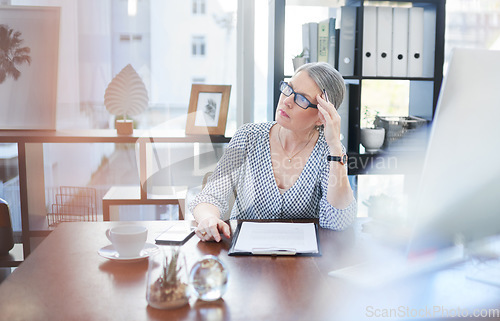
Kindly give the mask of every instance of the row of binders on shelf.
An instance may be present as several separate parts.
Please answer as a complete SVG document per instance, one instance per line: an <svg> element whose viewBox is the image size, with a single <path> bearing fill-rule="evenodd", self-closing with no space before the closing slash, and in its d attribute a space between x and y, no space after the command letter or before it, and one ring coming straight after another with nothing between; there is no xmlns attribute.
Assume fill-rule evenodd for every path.
<svg viewBox="0 0 500 321"><path fill-rule="evenodd" d="M427 7L379 7L372 6L356 7L342 6L340 10L340 18L333 17L319 22L310 22L302 25L302 43L310 62L322 61L327 62L336 67L343 76L354 76L356 60L356 47L357 39L361 34L357 28L361 9L363 11L361 75L367 77L400 77L404 78L433 77L434 73L436 18L435 8Z"/></svg>
<svg viewBox="0 0 500 321"><path fill-rule="evenodd" d="M374 7L364 6L362 76L391 77L434 77L434 72L436 17L436 11L419 7Z"/></svg>
<svg viewBox="0 0 500 321"><path fill-rule="evenodd" d="M309 62L327 62L336 67L338 67L337 61L338 53L338 43L339 29L336 29L336 18L330 18L319 22L310 22L302 25L302 43L305 55Z"/></svg>

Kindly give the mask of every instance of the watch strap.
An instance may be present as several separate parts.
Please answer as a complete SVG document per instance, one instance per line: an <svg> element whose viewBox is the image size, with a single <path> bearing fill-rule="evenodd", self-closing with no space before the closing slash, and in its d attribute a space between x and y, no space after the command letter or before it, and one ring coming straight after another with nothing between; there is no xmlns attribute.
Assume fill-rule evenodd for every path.
<svg viewBox="0 0 500 321"><path fill-rule="evenodd" d="M347 163L347 156L348 155L344 154L340 156L336 156L328 155L327 158L328 161L336 161L344 165Z"/></svg>
<svg viewBox="0 0 500 321"><path fill-rule="evenodd" d="M342 157L340 156L336 156L328 155L327 158L328 161L338 161L338 162L342 161Z"/></svg>

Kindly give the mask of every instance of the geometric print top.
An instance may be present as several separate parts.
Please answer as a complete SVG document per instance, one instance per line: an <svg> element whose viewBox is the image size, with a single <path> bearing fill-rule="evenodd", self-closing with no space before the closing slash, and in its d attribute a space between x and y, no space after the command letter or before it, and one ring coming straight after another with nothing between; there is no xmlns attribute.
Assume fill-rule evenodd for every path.
<svg viewBox="0 0 500 321"><path fill-rule="evenodd" d="M304 168L296 182L285 192L281 194L275 180L271 162L270 145L270 129L277 122L249 123L244 125L235 133L204 188L189 205L191 211L200 203L210 203L219 208L223 220L227 215L230 196L234 193L236 197L229 219L300 219L319 218L320 227L341 231L353 223L358 208L354 199L346 209L337 209L328 202L326 198L330 165L326 158L329 153L329 148L324 137L323 129L320 128L318 140Z"/></svg>

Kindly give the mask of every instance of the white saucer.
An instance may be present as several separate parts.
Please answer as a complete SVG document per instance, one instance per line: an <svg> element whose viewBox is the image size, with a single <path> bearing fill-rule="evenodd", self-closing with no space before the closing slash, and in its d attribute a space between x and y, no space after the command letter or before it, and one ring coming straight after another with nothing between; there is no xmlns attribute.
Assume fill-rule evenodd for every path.
<svg viewBox="0 0 500 321"><path fill-rule="evenodd" d="M146 243L144 249L140 252L139 256L129 257L120 257L118 252L114 248L112 244L104 247L98 250L98 254L103 257L109 259L117 261L129 263L139 261L148 258L152 254L159 250L158 246L150 243Z"/></svg>

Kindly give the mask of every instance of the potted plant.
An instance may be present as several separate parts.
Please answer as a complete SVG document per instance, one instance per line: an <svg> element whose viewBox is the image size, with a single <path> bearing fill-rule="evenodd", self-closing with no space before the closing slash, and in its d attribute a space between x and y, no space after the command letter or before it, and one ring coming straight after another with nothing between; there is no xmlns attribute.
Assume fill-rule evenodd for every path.
<svg viewBox="0 0 500 321"><path fill-rule="evenodd" d="M174 309L186 305L189 301L186 264L184 256L180 253L180 247L172 247L170 253L166 254L161 252L150 257L148 271L147 300L149 305L158 309Z"/></svg>
<svg viewBox="0 0 500 321"><path fill-rule="evenodd" d="M297 55L292 59L294 71L307 62L307 48L304 48L301 53Z"/></svg>
<svg viewBox="0 0 500 321"><path fill-rule="evenodd" d="M364 115L365 115L366 127L361 128L361 133L360 137L361 143L365 148L365 152L372 153L377 152L382 146L384 142L385 134L385 128L377 128L374 124L376 117L379 113L378 111L373 111L365 106L365 110Z"/></svg>

